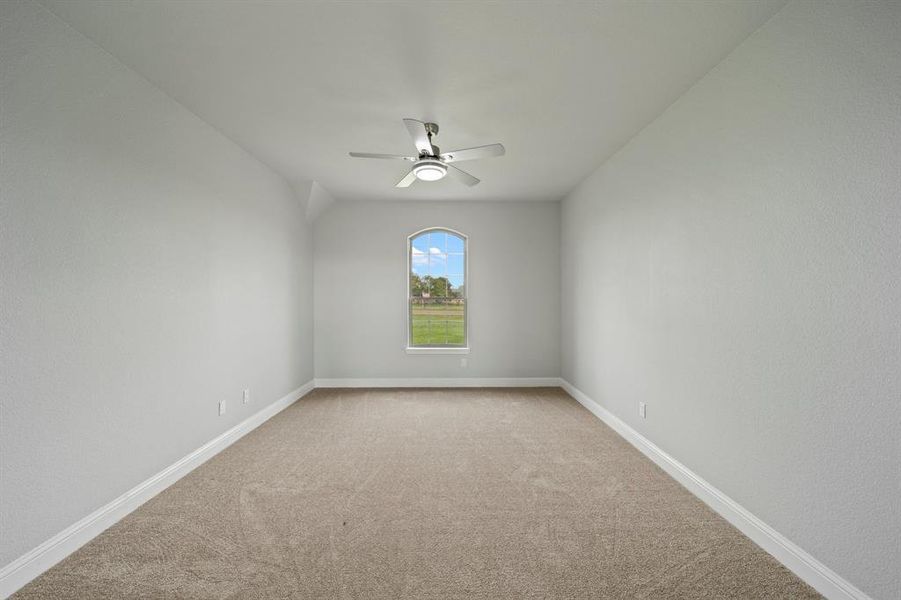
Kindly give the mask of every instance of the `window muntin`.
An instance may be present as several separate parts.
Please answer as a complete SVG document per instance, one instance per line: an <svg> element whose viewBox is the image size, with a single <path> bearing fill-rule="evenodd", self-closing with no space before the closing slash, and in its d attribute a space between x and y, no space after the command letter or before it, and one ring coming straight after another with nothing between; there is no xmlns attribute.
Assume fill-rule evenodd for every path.
<svg viewBox="0 0 901 600"><path fill-rule="evenodd" d="M462 233L442 228L434 228L414 233L408 240L408 348L467 348L466 261L467 239Z"/></svg>

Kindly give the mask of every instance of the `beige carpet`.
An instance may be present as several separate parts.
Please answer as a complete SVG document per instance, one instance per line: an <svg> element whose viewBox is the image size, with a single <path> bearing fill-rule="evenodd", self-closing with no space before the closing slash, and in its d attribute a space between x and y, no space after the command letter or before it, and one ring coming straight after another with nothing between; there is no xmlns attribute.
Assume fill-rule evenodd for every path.
<svg viewBox="0 0 901 600"><path fill-rule="evenodd" d="M820 598L812 590L700 502L559 389L471 390L318 390L305 397L124 519L14 596L18 600L33 598L337 598L374 599L485 598L666 598Z"/></svg>

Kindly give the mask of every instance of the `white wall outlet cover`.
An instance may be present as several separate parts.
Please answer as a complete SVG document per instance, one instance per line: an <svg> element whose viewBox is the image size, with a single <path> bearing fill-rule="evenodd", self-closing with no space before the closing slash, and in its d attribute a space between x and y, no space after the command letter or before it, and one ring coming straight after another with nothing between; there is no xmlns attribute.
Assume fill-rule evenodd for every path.
<svg viewBox="0 0 901 600"><path fill-rule="evenodd" d="M219 414L220 416L225 414L226 410L226 401L222 399L219 403Z"/></svg>
<svg viewBox="0 0 901 600"><path fill-rule="evenodd" d="M464 357L465 358L461 358L461 360L460 364L461 368L466 368L468 364L468 359Z"/></svg>
<svg viewBox="0 0 901 600"><path fill-rule="evenodd" d="M642 402L639 402L639 416L643 418L646 418L646 403Z"/></svg>
<svg viewBox="0 0 901 600"><path fill-rule="evenodd" d="M248 389L244 389L243 392L243 402L247 404L250 400L250 390Z"/></svg>

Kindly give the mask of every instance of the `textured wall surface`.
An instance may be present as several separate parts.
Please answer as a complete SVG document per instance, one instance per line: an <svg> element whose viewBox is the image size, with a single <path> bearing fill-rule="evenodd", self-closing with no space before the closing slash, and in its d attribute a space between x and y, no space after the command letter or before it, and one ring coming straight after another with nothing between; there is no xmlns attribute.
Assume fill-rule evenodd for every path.
<svg viewBox="0 0 901 600"><path fill-rule="evenodd" d="M312 237L304 218L304 209L283 181L221 135L44 10L32 3L4 2L0 4L0 86L2 149L0 217L0 520L0 565L6 564L268 404L312 379ZM220 418L216 410L220 399L228 400L228 412ZM242 406L242 388L251 388L252 402Z"/></svg>
<svg viewBox="0 0 901 600"><path fill-rule="evenodd" d="M570 195L562 206L563 276L563 374L566 379L824 563L875 598L901 598L901 276L901 3L794 2L779 13ZM647 401L647 420L638 418L637 401Z"/></svg>
<svg viewBox="0 0 901 600"><path fill-rule="evenodd" d="M336 204L315 223L315 336L316 374L317 378L498 377L555 377L559 375L559 317L560 313L559 242L559 203L364 202ZM469 236L469 278L467 282L471 351L466 369L460 367L460 356L406 355L406 236L430 226L453 228Z"/></svg>

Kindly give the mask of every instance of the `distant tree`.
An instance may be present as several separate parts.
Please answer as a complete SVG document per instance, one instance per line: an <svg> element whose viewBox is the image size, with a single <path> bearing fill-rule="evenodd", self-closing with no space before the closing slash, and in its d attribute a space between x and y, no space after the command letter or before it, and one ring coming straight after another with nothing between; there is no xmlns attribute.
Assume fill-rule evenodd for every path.
<svg viewBox="0 0 901 600"><path fill-rule="evenodd" d="M454 289L447 277L433 277L428 275L420 276L411 272L410 279L410 293L412 297L422 297L424 292L433 298L457 298L462 297L462 287Z"/></svg>
<svg viewBox="0 0 901 600"><path fill-rule="evenodd" d="M424 285L421 277L418 275L412 272L410 282L410 292L411 296L416 297L421 297L424 287Z"/></svg>
<svg viewBox="0 0 901 600"><path fill-rule="evenodd" d="M450 283L447 277L428 277L431 296L436 297L444 298L449 297Z"/></svg>
<svg viewBox="0 0 901 600"><path fill-rule="evenodd" d="M433 296L432 289L432 283L433 279L430 275L426 275L421 278L421 289L423 296Z"/></svg>

